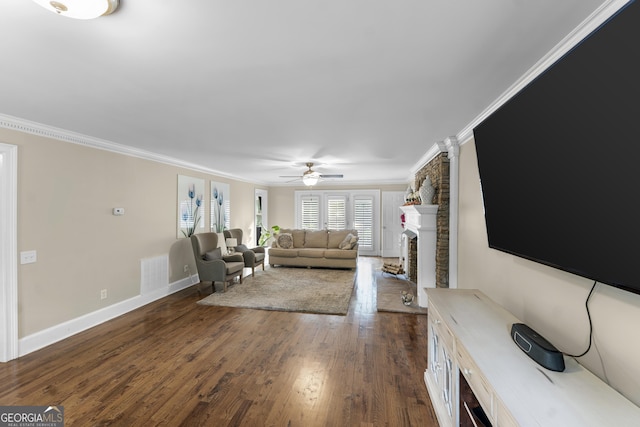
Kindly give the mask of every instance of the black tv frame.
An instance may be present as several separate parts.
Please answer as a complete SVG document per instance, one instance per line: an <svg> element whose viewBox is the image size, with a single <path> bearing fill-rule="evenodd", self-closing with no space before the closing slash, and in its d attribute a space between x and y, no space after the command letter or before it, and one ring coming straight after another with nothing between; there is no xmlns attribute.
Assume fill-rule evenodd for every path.
<svg viewBox="0 0 640 427"><path fill-rule="evenodd" d="M631 1L534 80L474 128L474 132L489 244L492 248L626 290L640 294L640 269L633 255L640 240L640 205L635 199L635 186L640 184L640 144L637 140L640 127L640 56L637 42L640 38L640 3Z"/></svg>

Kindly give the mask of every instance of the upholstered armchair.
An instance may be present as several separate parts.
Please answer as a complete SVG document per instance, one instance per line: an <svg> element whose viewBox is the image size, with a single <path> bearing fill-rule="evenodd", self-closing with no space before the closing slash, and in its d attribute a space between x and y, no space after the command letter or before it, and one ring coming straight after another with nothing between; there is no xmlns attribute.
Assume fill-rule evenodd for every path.
<svg viewBox="0 0 640 427"><path fill-rule="evenodd" d="M218 246L218 235L215 233L208 232L191 235L191 241L198 273L200 281L211 281L213 290L215 293L215 282L223 282L225 293L227 289L227 283L232 283L236 277L239 277L239 283L242 283L242 276L244 265L244 259L241 254L225 255Z"/></svg>
<svg viewBox="0 0 640 427"><path fill-rule="evenodd" d="M265 247L256 247L249 249L246 245L242 244L243 230L237 227L236 229L224 230L224 234L225 238L235 238L239 245L235 247L235 251L242 253L245 267L252 269L252 278L255 274L255 267L261 265L264 271L265 251Z"/></svg>

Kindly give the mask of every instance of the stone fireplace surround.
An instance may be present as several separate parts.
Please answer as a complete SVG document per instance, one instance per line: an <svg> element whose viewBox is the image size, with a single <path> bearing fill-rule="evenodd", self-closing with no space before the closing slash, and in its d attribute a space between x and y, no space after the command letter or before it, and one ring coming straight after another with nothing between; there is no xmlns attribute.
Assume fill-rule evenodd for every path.
<svg viewBox="0 0 640 427"><path fill-rule="evenodd" d="M449 287L449 240L450 188L450 161L446 152L441 152L419 170L415 173L415 188L419 189L428 176L435 190L434 198L428 202L438 206L437 220L436 253L436 280L435 278L436 287L440 287L444 288Z"/></svg>
<svg viewBox="0 0 640 427"><path fill-rule="evenodd" d="M435 190L434 198L428 203L437 205L435 255L435 278L431 287L446 288L457 288L457 240L458 170L459 144L456 136L451 136L440 142L435 143L420 162L424 165L413 172L414 176L413 186L417 191L428 176ZM419 285L419 278L420 274L417 264L424 254L419 253L419 238L412 239L403 234L403 242L401 260L409 279ZM407 259L408 255L409 245L415 246L418 250L412 260ZM410 260L414 265L407 265Z"/></svg>

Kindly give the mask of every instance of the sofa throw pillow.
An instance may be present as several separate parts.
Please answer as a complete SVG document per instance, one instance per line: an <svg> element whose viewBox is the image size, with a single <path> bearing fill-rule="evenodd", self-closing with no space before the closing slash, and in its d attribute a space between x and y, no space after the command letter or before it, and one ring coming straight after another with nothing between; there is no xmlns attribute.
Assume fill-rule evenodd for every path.
<svg viewBox="0 0 640 427"><path fill-rule="evenodd" d="M357 236L352 235L354 234L348 233L339 245L339 249L348 250L348 249L352 249L357 241Z"/></svg>
<svg viewBox="0 0 640 427"><path fill-rule="evenodd" d="M339 248L339 245L350 232L352 231L344 229L346 230L329 230L328 237L328 242L327 246L330 250L332 248L336 249Z"/></svg>
<svg viewBox="0 0 640 427"><path fill-rule="evenodd" d="M243 244L240 244L236 246L235 249L236 252L244 252L249 251L248 247L247 246Z"/></svg>
<svg viewBox="0 0 640 427"><path fill-rule="evenodd" d="M204 260L208 261L222 259L222 252L220 248L217 248L213 250L205 253L203 257Z"/></svg>
<svg viewBox="0 0 640 427"><path fill-rule="evenodd" d="M293 248L293 238L292 234L288 233L279 233L276 238L277 247L285 249L289 249Z"/></svg>
<svg viewBox="0 0 640 427"><path fill-rule="evenodd" d="M338 248L343 249L351 249L351 239L353 236L354 235L350 233L345 236L344 237L338 246Z"/></svg>

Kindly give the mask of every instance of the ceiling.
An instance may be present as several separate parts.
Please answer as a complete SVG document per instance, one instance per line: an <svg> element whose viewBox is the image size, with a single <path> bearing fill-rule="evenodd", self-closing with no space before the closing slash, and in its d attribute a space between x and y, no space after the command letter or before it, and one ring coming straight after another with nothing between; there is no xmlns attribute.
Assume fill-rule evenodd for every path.
<svg viewBox="0 0 640 427"><path fill-rule="evenodd" d="M177 159L223 175L269 186L288 183L278 176L303 174L306 161L316 162L319 173L344 173L343 184L406 183L422 157L436 142L459 133L605 1L601 0L459 0L455 1L401 0L186 0L175 2L156 0L122 0L116 13L87 22L61 17L28 0L3 0L0 27L3 42L0 57L0 114Z"/></svg>

